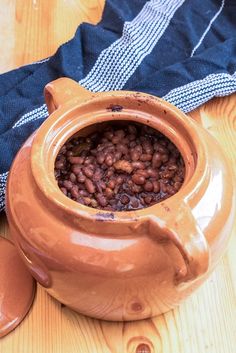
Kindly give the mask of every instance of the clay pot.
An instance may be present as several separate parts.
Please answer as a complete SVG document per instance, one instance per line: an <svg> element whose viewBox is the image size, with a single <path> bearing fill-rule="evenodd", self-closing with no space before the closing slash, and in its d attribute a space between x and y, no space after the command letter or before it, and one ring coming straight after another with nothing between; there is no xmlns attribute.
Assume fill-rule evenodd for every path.
<svg viewBox="0 0 236 353"><path fill-rule="evenodd" d="M108 320L134 320L146 318L163 313L177 305L205 280L214 268L227 246L235 212L233 183L230 169L222 152L216 141L199 125L172 105L156 97L141 93L123 91L99 93L95 94L85 90L72 80L62 78L47 85L45 91L46 100L50 115L36 133L28 139L19 152L12 166L8 180L7 195L7 214L13 239L26 264L34 277L54 297L64 304L85 315ZM85 135L95 130L97 124L105 123L112 120L133 121L148 125L158 130L168 137L179 149L185 161L186 173L184 184L178 193L162 202L153 206L136 211L122 212L111 212L98 210L81 205L66 197L59 189L54 177L54 161L62 145L75 133Z"/></svg>

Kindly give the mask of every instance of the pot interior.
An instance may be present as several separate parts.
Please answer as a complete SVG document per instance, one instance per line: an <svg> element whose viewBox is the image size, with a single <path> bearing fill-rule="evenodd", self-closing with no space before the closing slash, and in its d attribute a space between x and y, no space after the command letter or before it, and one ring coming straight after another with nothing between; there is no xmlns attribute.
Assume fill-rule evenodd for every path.
<svg viewBox="0 0 236 353"><path fill-rule="evenodd" d="M55 175L60 190L71 199L90 207L112 211L129 211L149 207L168 198L177 193L182 186L185 178L185 165L181 154L178 149L166 136L144 124L120 120L96 123L88 126L77 132L65 142L56 158L55 165Z"/></svg>

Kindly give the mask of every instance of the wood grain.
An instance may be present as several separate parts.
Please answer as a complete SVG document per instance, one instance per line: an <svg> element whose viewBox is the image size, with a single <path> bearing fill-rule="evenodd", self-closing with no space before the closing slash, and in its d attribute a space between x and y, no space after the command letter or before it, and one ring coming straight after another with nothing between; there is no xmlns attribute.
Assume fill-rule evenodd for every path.
<svg viewBox="0 0 236 353"><path fill-rule="evenodd" d="M95 320L80 315L63 306L52 298L39 285L33 306L28 316L16 330L4 338L0 340L0 353L103 353L204 353L235 353L236 333L236 263L235 259L236 239L236 225L226 254L210 278L192 297L187 300L178 308L164 315L148 320L126 323L114 323ZM101 16L104 0L23 0L0 0L0 32L1 48L3 54L0 58L0 72L52 55L60 44L72 37L79 23L85 21L96 23ZM236 177L236 110L235 106L236 94L232 96L213 100L190 114L215 136L228 156L229 160L233 167L234 176ZM8 236L8 227L3 214L0 218L0 233Z"/></svg>

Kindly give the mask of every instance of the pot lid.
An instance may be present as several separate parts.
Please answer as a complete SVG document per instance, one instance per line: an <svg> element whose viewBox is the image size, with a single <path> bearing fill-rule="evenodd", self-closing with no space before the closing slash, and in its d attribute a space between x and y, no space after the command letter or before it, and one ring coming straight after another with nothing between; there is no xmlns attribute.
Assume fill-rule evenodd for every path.
<svg viewBox="0 0 236 353"><path fill-rule="evenodd" d="M8 240L0 236L0 337L4 336L14 329L23 319L25 317L31 306L33 301L35 289L35 282L21 259L14 245Z"/></svg>

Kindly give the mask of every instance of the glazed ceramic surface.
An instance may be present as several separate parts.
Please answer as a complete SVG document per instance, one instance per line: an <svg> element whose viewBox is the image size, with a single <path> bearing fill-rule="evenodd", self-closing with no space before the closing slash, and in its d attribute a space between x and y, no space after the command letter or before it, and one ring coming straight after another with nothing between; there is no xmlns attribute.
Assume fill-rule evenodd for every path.
<svg viewBox="0 0 236 353"><path fill-rule="evenodd" d="M18 252L14 245L8 240L0 237L0 338L12 331L24 318L31 306L34 296L34 290L35 288L33 279L20 257Z"/></svg>
<svg viewBox="0 0 236 353"><path fill-rule="evenodd" d="M12 166L8 181L7 196L7 212L11 233L17 247L32 274L47 290L53 296L70 307L86 315L109 320L135 320L150 317L167 311L177 305L206 279L226 249L235 213L235 198L230 167L216 141L199 125L170 104L156 97L136 92L109 92L93 94L87 91L69 79L62 78L47 85L45 92L46 101L51 115L34 135L30 137L22 147ZM158 204L138 211L120 212L110 212L93 209L75 202L65 196L58 187L54 175L54 164L57 154L64 143L74 134L87 135L109 121L133 121L148 125L158 130L168 137L179 149L185 162L186 172L184 184L178 193Z"/></svg>

